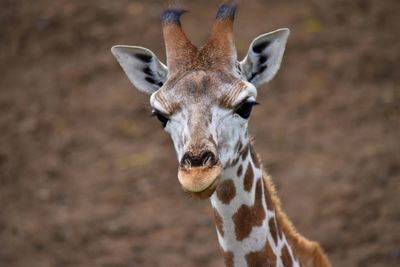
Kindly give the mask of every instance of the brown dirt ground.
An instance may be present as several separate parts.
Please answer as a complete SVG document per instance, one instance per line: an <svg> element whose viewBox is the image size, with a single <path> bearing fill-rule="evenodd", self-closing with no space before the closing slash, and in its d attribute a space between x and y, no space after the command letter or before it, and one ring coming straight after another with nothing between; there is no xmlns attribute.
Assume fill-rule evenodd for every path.
<svg viewBox="0 0 400 267"><path fill-rule="evenodd" d="M134 44L148 47L165 59L159 17L164 6L162 1L91 1L47 0L33 1L1 0L0 29L0 266L102 266L106 267L197 266L222 266L208 200L202 202L191 199L182 192L176 178L176 162L171 142L155 120L149 118L148 97L134 90L108 50L115 44ZM272 1L242 1L236 21L236 38L239 55L243 56L251 40L259 34L281 27L289 27L292 31L281 71L273 81L259 90L260 106L255 109L250 127L266 168L275 179L284 208L300 232L322 244L335 266L400 266L400 75L399 71L400 51L400 4L398 0L338 0ZM188 1L181 1L191 12L183 18L184 27L196 44L200 44L207 36L219 1Z"/></svg>

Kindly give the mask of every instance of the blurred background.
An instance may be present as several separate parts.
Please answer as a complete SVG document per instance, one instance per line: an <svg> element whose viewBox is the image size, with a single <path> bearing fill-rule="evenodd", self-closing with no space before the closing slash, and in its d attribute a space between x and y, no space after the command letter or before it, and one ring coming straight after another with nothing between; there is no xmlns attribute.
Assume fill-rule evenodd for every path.
<svg viewBox="0 0 400 267"><path fill-rule="evenodd" d="M141 94L133 88L110 52L111 46L117 44L140 45L151 49L165 62L165 57L159 16L165 6L163 1L51 0L26 1L18 0L1 0L0 23L0 266L31 267L65 266L140 267L165 266L223 266L208 201L193 200L182 192L176 177L177 163L172 143L155 118L149 118L148 96ZM302 234L321 243L335 266L400 266L400 47L400 2L396 0L375 1L371 0L251 0L240 3L235 25L235 35L239 58L244 56L250 43L257 35L283 27L290 27L291 34L280 72L272 82L260 88L258 101L262 104L255 109L249 126L265 167L274 179L285 211ZM207 37L220 1L188 1L181 1L183 7L191 11L182 18L184 28L195 44L201 45Z"/></svg>

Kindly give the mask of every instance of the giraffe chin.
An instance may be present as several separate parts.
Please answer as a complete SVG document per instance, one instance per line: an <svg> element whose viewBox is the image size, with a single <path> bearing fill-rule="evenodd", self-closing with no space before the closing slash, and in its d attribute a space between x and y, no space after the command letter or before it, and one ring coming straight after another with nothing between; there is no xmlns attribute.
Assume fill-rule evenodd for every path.
<svg viewBox="0 0 400 267"><path fill-rule="evenodd" d="M199 167L187 169L180 168L178 172L178 179L181 184L184 191L189 193L193 196L200 199L205 199L210 197L214 192L219 182L219 176L222 170L220 166L215 165L211 167L208 166L204 167Z"/></svg>

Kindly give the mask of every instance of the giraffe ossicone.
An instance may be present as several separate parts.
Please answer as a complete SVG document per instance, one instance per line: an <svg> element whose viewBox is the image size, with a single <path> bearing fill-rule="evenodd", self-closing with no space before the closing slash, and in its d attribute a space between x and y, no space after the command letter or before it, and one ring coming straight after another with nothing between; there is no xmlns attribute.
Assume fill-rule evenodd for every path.
<svg viewBox="0 0 400 267"><path fill-rule="evenodd" d="M331 266L327 258L318 243L310 241L298 234L281 209L274 187L270 178L263 170L248 133L248 122L252 109L257 103L257 86L269 81L275 76L280 67L289 33L289 29L280 29L257 37L250 45L247 55L242 61L238 61L233 38L233 23L237 6L233 4L225 3L218 9L214 26L207 42L199 48L192 44L181 27L180 18L184 11L179 9L167 9L161 17L168 64L163 64L151 50L136 46L114 46L111 50L129 79L137 89L150 95L150 103L153 110L152 114L159 119L165 131L170 134L175 148L179 164L178 171L178 179L184 190L199 198L210 198L213 209L218 240L227 266L244 267L283 266L310 266L327 267Z"/></svg>

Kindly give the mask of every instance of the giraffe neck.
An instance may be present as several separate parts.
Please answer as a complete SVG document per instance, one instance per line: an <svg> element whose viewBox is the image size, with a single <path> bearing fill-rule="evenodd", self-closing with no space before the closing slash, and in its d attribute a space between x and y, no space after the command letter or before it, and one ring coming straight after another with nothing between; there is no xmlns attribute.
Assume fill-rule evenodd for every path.
<svg viewBox="0 0 400 267"><path fill-rule="evenodd" d="M226 266L243 267L280 266L300 266L292 248L287 241L285 234L281 229L279 220L276 214L276 208L271 198L271 189L263 178L263 172L256 154L250 142L246 145L239 148L238 158L234 160L230 167L222 171L220 183L216 191L211 197L211 203L214 209L214 215L219 243L223 251Z"/></svg>

